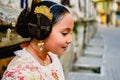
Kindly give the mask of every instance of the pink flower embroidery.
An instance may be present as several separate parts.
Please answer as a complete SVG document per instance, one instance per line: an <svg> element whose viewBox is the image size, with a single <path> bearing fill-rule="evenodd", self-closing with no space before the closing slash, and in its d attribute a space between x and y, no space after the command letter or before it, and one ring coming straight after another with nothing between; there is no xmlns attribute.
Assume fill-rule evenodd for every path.
<svg viewBox="0 0 120 80"><path fill-rule="evenodd" d="M58 79L57 70L56 71L52 70L52 75L55 79L56 80L60 80Z"/></svg>

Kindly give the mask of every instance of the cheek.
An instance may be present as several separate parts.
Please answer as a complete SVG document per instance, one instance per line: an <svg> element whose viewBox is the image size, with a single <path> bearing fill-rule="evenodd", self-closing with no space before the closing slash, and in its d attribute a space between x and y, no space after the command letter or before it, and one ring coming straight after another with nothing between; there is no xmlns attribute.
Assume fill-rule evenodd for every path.
<svg viewBox="0 0 120 80"><path fill-rule="evenodd" d="M62 36L59 34L53 35L51 34L45 41L45 48L49 51L53 51L53 52L60 49L63 45L64 44L64 40Z"/></svg>

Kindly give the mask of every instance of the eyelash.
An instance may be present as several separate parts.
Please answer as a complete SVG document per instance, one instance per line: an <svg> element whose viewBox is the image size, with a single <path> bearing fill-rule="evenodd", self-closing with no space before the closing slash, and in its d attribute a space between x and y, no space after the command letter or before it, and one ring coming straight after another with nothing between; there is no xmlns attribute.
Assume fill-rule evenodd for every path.
<svg viewBox="0 0 120 80"><path fill-rule="evenodd" d="M69 33L61 33L65 36Z"/></svg>

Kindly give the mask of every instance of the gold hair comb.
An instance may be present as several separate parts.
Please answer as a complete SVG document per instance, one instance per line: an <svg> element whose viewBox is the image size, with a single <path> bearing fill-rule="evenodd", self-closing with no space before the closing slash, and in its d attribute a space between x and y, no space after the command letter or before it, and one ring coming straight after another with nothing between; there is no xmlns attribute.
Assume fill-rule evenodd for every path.
<svg viewBox="0 0 120 80"><path fill-rule="evenodd" d="M42 1L43 0L33 0L34 3L38 3Z"/></svg>
<svg viewBox="0 0 120 80"><path fill-rule="evenodd" d="M45 15L46 17L52 21L53 15L50 11L50 9L46 6L37 6L34 11L36 15L37 14L39 13Z"/></svg>

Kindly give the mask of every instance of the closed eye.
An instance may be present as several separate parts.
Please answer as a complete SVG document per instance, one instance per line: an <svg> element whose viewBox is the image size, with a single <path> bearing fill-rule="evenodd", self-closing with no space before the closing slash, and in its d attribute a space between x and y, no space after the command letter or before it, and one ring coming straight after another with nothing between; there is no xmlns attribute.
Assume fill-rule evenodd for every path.
<svg viewBox="0 0 120 80"><path fill-rule="evenodd" d="M63 36L65 36L69 33L62 33Z"/></svg>

